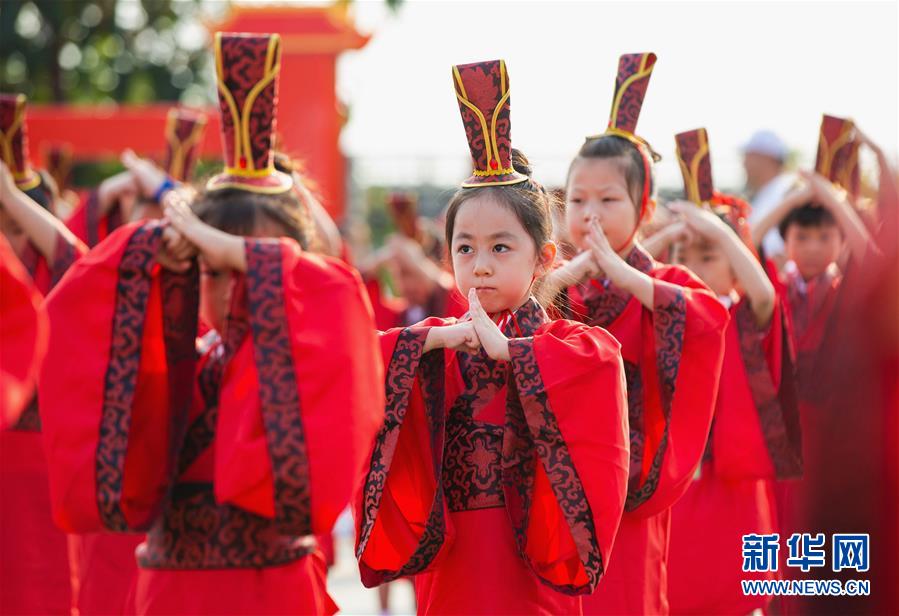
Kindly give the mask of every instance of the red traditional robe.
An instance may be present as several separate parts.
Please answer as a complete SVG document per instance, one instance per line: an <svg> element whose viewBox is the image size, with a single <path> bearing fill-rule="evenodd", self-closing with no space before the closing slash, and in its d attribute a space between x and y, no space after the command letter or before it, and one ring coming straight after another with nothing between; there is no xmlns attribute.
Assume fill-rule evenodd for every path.
<svg viewBox="0 0 899 616"><path fill-rule="evenodd" d="M725 308L700 280L683 267L658 264L638 246L626 258L630 265L652 277L654 285L654 310L645 309L639 300L606 281L593 280L568 290L569 309L574 317L606 328L621 343L628 388L630 439L630 463L627 502L615 546L615 559L595 594L584 598L584 614L663 614L668 612L666 566L671 506L685 493L700 462L709 432L723 357L725 329L729 318Z"/></svg>
<svg viewBox="0 0 899 616"><path fill-rule="evenodd" d="M416 326L388 331L380 337L386 367L387 402L385 424L377 436L363 490L356 508L357 554L363 583L370 587L404 576L414 576L419 613L561 614L580 613L580 594L591 592L607 568L626 493L628 449L624 374L617 343L606 331L567 321L549 322L543 309L531 298L504 326L512 359L507 363L445 349L422 353L429 328L451 324L451 320L429 318Z"/></svg>
<svg viewBox="0 0 899 616"><path fill-rule="evenodd" d="M787 480L778 482L777 487L779 523L784 537L796 532L819 532L807 524L808 513L804 508L809 499L807 485L818 480L819 471L813 463L826 453L810 449L825 440L821 431L829 428L819 420L820 396L827 388L821 386L820 377L817 373L818 353L828 328L833 327L832 317L837 307L842 278L834 264L813 280L805 281L796 269L788 265L787 270L776 285L784 305L788 329L796 354L796 368L803 449L807 463L801 480ZM794 613L798 608L795 600L784 598L783 603L787 613ZM798 570L784 567L788 574L794 574ZM786 557L786 550L781 550L781 561Z"/></svg>
<svg viewBox="0 0 899 616"><path fill-rule="evenodd" d="M771 597L743 595L741 584L742 579L775 579L774 572L756 573L742 571L742 536L748 534L766 534L778 532L774 479L798 478L802 470L801 442L795 382L780 302L776 304L771 321L766 327L758 326L749 301L744 297L730 309L731 317L726 333L724 361L712 430L700 473L686 493L673 507L668 565L670 606L672 614L726 614L743 615L766 606ZM701 588L697 586L698 574L702 578Z"/></svg>
<svg viewBox="0 0 899 616"><path fill-rule="evenodd" d="M196 345L198 268L179 275L160 268L154 261L161 241L160 222L125 225L78 263L47 302L53 330L40 385L54 520L69 532L149 530L138 552L139 568L133 603L136 613L332 613L337 609L326 593L324 562L312 536L330 528L350 498L383 411L382 376L370 308L358 276L341 263L302 252L293 240L246 240L248 272L234 276L228 321L222 333L210 332ZM83 309L85 297L92 297L91 310Z"/></svg>
<svg viewBox="0 0 899 616"><path fill-rule="evenodd" d="M33 397L40 363L46 350L48 325L43 299L4 236L0 233L0 341L0 429L5 429L16 423L22 412Z"/></svg>
<svg viewBox="0 0 899 616"><path fill-rule="evenodd" d="M68 613L70 607L69 570L65 535L53 525L50 514L47 467L41 440L41 425L33 387L26 379L21 386L32 389L27 399L20 396L30 392L20 388L17 404L26 403L15 422L0 429L0 564L0 610L10 614ZM11 250L3 253L3 328L15 327L18 320L23 328L10 337L3 335L4 397L15 394L15 387L6 392L7 365L13 374L26 375L35 368L36 352L43 346L37 319L42 307L29 318L24 312L32 311L44 301L39 297L59 280L84 249L81 245L70 245L61 235L50 267L29 243L25 255L25 265L37 279L29 279ZM7 302L20 304L18 316L6 314ZM35 334L34 339L18 339L22 334Z"/></svg>

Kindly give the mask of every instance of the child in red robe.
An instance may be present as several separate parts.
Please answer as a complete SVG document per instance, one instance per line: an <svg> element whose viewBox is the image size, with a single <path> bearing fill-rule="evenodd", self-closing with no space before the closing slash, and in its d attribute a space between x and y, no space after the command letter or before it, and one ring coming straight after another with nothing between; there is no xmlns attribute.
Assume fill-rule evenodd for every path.
<svg viewBox="0 0 899 616"><path fill-rule="evenodd" d="M676 135L677 149L689 202L674 202L669 209L682 216L692 239L675 247L678 262L697 274L729 309L731 317L725 336L725 354L712 429L702 465L686 493L673 507L668 565L670 606L672 614L746 614L765 607L770 597L745 595L740 584L742 579L774 579L775 572L744 572L741 545L743 535L778 533L774 480L798 477L802 469L798 409L792 365L779 297L752 249L748 225L749 206L744 201L712 191L712 175L706 130L700 129ZM701 590L696 584L698 570L704 572Z"/></svg>
<svg viewBox="0 0 899 616"><path fill-rule="evenodd" d="M218 34L214 43L223 118L226 170L211 179L193 204L196 216L175 190L162 195L167 220L128 224L117 230L75 266L47 304L53 330L39 387L51 475L50 492L56 524L71 532L147 530L147 540L139 549L133 608L137 614L332 613L337 609L326 592L324 562L313 535L328 531L350 498L383 411L382 376L370 308L358 275L340 262L303 251L308 236L290 175L274 170L272 152L281 46L278 35ZM196 341L198 311L214 329ZM240 128L253 118L250 141ZM194 255L201 256L202 280Z"/></svg>
<svg viewBox="0 0 899 616"><path fill-rule="evenodd" d="M67 612L70 608L69 572L65 535L53 525L50 515L47 468L42 446L37 402L32 381L24 381L16 420L0 428L0 559L3 563L0 603L4 612L22 614ZM4 159L0 166L0 225L8 250L3 257L19 262L4 264L23 286L19 289L33 300L21 305L27 310L42 298L86 249L52 213L53 197L44 176L35 172L29 162L25 115L25 96L1 95L0 100L0 130L10 146L3 149ZM38 338L27 344L17 344L3 336L3 359L19 370L35 369L39 363L35 345L42 346ZM2 301L15 301L13 295Z"/></svg>
<svg viewBox="0 0 899 616"><path fill-rule="evenodd" d="M835 325L831 318L838 301L842 275L837 263L844 249L849 252L849 265L862 259L869 250L876 250L867 228L847 198L846 190L851 188L852 168L856 163L853 155L854 124L850 121L825 115L822 121L815 172L800 172L803 182L787 195L783 202L761 219L752 231L755 242L776 225L784 239L787 262L784 271L775 282L784 305L786 322L796 354L804 458L811 461L821 457L809 448L821 440L817 433L826 428L817 421L817 397L821 391L818 370L818 352L827 330ZM817 532L804 524L802 483L814 479L817 473L814 463L806 465L803 481L785 481L778 484L779 509L782 531L788 536L794 532Z"/></svg>
<svg viewBox="0 0 899 616"><path fill-rule="evenodd" d="M580 613L580 595L593 591L606 569L624 501L628 452L624 375L617 342L603 329L563 320L551 321L531 294L533 282L550 268L556 253L551 239L551 214L546 191L530 177L525 158L511 148L509 78L502 60L453 67L454 84L475 169L450 202L445 232L458 288L469 297L469 313L462 320L434 318L380 335L386 367L387 402L385 424L378 435L357 509L357 555L364 585L373 586L404 576L414 576L419 613L563 614Z"/></svg>
<svg viewBox="0 0 899 616"><path fill-rule="evenodd" d="M671 506L685 493L704 450L712 416L723 356L727 311L700 279L682 267L657 264L634 239L642 223L650 218L654 207L652 165L655 156L648 144L634 133L641 105L656 58L652 53L623 55L620 60L609 128L604 134L588 138L571 165L566 183L568 236L580 253L555 271L546 292L567 288L568 311L575 318L607 328L621 344L628 386L630 438L630 461L627 502L615 548L615 558L597 592L583 600L585 614L663 614L668 611L666 566Z"/></svg>

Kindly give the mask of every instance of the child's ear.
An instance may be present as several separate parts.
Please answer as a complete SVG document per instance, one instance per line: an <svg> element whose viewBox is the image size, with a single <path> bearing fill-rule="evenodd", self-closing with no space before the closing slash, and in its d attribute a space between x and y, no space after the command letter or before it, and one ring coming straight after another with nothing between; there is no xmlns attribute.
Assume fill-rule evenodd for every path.
<svg viewBox="0 0 899 616"><path fill-rule="evenodd" d="M551 241L547 241L541 248L538 256L539 264L538 273L544 274L550 271L557 255L557 247L555 243Z"/></svg>

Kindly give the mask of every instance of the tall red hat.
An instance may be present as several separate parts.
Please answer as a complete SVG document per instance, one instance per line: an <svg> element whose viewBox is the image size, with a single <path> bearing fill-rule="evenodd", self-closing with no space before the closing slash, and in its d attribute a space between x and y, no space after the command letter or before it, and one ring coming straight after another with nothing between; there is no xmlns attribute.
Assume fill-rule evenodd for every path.
<svg viewBox="0 0 899 616"><path fill-rule="evenodd" d="M509 185L527 181L529 177L515 171L512 165L512 155L509 77L503 59L453 66L453 78L455 91L465 129L474 168L471 176L462 183L462 188L471 188L489 185Z"/></svg>
<svg viewBox="0 0 899 616"><path fill-rule="evenodd" d="M624 54L620 56L612 105L607 128L603 134L587 136L587 141L609 135L621 137L632 143L640 153L644 163L645 179L640 208L640 219L645 214L651 195L651 174L652 162L659 158L644 139L636 135L635 131L652 72L657 59L656 54L649 52L632 54Z"/></svg>
<svg viewBox="0 0 899 616"><path fill-rule="evenodd" d="M637 139L638 143L646 144L644 140L636 136L636 128L650 79L657 57L654 53L648 53L624 54L620 56L614 96L606 134L616 134L630 140Z"/></svg>
<svg viewBox="0 0 899 616"><path fill-rule="evenodd" d="M816 172L856 195L859 188L858 150L859 146L853 120L824 115L821 124L815 168Z"/></svg>
<svg viewBox="0 0 899 616"><path fill-rule="evenodd" d="M36 187L41 183L41 178L30 166L27 131L25 119L25 113L27 98L24 94L0 94L0 156L10 169L17 185L21 190L26 191Z"/></svg>
<svg viewBox="0 0 899 616"><path fill-rule="evenodd" d="M686 199L697 204L709 203L712 199L714 187L712 176L709 145L706 129L701 128L680 133L675 136L678 161L683 175Z"/></svg>
<svg viewBox="0 0 899 616"><path fill-rule="evenodd" d="M716 191L713 184L709 142L706 129L701 128L680 133L675 136L678 161L683 175L686 198L699 206L708 205L715 214L731 227L749 248L754 251L748 220L751 209L747 202L735 196Z"/></svg>
<svg viewBox="0 0 899 616"><path fill-rule="evenodd" d="M173 179L183 182L191 180L197 160L198 151L201 145L207 121L206 115L200 112L177 107L173 107L168 112L165 131L166 144L167 148L165 160L163 167Z"/></svg>
<svg viewBox="0 0 899 616"><path fill-rule="evenodd" d="M225 158L225 171L208 180L207 190L235 188L252 192L274 194L286 192L292 188L292 176L276 170L274 164L273 145L277 119L277 95L281 53L280 35L275 34L215 33L215 58Z"/></svg>
<svg viewBox="0 0 899 616"><path fill-rule="evenodd" d="M50 175L55 182L59 191L61 192L69 188L71 181L73 165L73 153L71 144L67 143L47 143L43 149L43 167Z"/></svg>

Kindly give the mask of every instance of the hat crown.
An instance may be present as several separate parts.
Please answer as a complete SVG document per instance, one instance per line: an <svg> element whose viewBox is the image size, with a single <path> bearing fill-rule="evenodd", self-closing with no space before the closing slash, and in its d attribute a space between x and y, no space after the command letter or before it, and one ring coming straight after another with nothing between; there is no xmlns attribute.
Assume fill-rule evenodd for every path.
<svg viewBox="0 0 899 616"><path fill-rule="evenodd" d="M205 114L173 106L168 113L165 134L167 147L164 167L170 176L177 181L190 181L197 161L198 150L201 144L207 121Z"/></svg>
<svg viewBox="0 0 899 616"><path fill-rule="evenodd" d="M816 172L851 192L857 192L859 181L858 158L859 141L856 136L853 120L827 115L822 117L815 167Z"/></svg>
<svg viewBox="0 0 899 616"><path fill-rule="evenodd" d="M278 82L281 58L280 36L276 34L217 33L215 39L215 58L224 151L226 164L225 171L207 182L207 189L237 188L248 191L273 194L288 191L292 185L291 177L276 171L274 165L274 139L277 122Z"/></svg>
<svg viewBox="0 0 899 616"><path fill-rule="evenodd" d="M527 181L527 176L515 172L512 164L511 119L511 104L508 73L503 59L476 63L455 65L453 69L454 87L474 167L473 174L463 183L462 187L474 187L488 184L501 185Z"/></svg>
<svg viewBox="0 0 899 616"><path fill-rule="evenodd" d="M635 134L637 125L650 78L657 59L656 54L649 52L644 53L624 54L620 56L613 100L609 121L609 129L620 132Z"/></svg>
<svg viewBox="0 0 899 616"><path fill-rule="evenodd" d="M0 156L10 169L18 187L24 190L32 189L40 183L40 176L34 172L30 165L29 146L25 116L27 97L22 94L0 94Z"/></svg>
<svg viewBox="0 0 899 616"><path fill-rule="evenodd" d="M685 193L687 199L697 204L708 203L712 199L714 187L712 175L708 137L706 128L701 128L680 133L675 136L678 161L681 169L684 181Z"/></svg>

